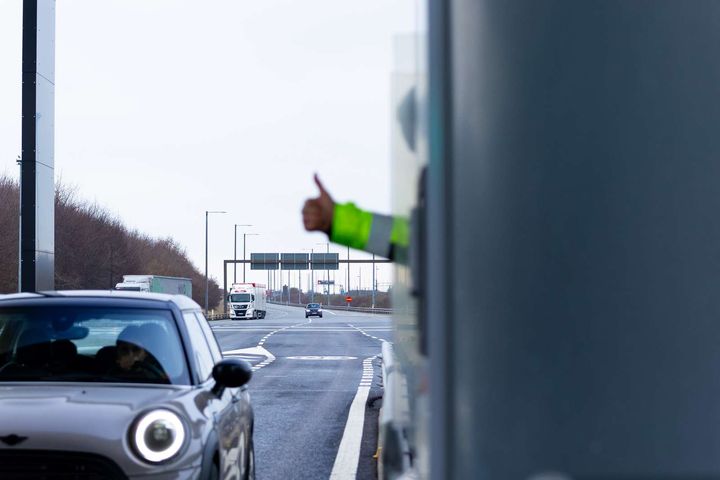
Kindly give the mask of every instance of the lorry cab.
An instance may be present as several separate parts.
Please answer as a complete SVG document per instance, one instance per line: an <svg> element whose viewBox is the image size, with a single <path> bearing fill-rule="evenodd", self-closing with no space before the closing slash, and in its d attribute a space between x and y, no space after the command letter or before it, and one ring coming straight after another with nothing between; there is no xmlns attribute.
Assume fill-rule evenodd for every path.
<svg viewBox="0 0 720 480"><path fill-rule="evenodd" d="M244 284L233 284L227 297L227 309L230 319L261 319L265 317L266 293L265 286L254 283L248 283Z"/></svg>

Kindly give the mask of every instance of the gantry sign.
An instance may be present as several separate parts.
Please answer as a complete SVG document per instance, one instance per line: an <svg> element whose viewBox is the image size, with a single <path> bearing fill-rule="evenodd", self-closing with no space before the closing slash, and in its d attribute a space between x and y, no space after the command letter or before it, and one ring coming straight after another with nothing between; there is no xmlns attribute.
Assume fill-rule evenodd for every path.
<svg viewBox="0 0 720 480"><path fill-rule="evenodd" d="M339 259L339 253L314 253L310 256L305 253L250 253L250 260L236 260L232 259L224 260L223 270L224 278L223 284L224 292L228 292L227 268L229 264L251 264L251 270L325 270L339 270L339 263L354 264L367 264L392 263L387 259Z"/></svg>
<svg viewBox="0 0 720 480"><path fill-rule="evenodd" d="M311 257L308 253L252 253L250 261L251 266L251 270L306 270L310 269L315 270L339 270L339 253L313 253ZM239 263L246 261L237 261Z"/></svg>

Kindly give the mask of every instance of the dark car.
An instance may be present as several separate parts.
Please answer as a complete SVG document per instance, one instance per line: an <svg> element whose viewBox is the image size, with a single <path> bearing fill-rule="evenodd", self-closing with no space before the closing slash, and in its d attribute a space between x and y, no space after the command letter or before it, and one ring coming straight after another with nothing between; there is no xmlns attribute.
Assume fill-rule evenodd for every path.
<svg viewBox="0 0 720 480"><path fill-rule="evenodd" d="M113 291L109 292L57 292L0 296L0 478L149 479L254 479L253 416L246 384L252 376L252 365L240 359L223 359L216 340L199 306L186 296Z"/></svg>
<svg viewBox="0 0 720 480"><path fill-rule="evenodd" d="M322 308L320 304L316 303L308 303L305 309L305 318L308 318L310 316L317 316L321 318L323 317Z"/></svg>

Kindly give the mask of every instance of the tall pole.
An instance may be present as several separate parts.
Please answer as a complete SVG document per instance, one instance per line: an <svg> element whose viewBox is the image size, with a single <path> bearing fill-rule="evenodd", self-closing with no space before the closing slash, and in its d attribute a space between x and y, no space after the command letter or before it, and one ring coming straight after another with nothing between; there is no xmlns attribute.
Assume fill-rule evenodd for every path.
<svg viewBox="0 0 720 480"><path fill-rule="evenodd" d="M330 295L329 274L329 268L326 267L326 289L327 287L326 293L327 291L326 298L326 305L330 306L329 299ZM329 255L329 243L326 244L327 248L327 252ZM328 260L327 256L326 258L326 262ZM327 262L326 265L328 265Z"/></svg>
<svg viewBox="0 0 720 480"><path fill-rule="evenodd" d="M246 256L246 236L258 235L260 234L254 233L243 233L243 283L247 282L246 281L246 262L245 264Z"/></svg>
<svg viewBox="0 0 720 480"><path fill-rule="evenodd" d="M349 296L350 288L351 290L350 283L350 248L348 245L347 250L347 261L348 259L347 268L347 293Z"/></svg>
<svg viewBox="0 0 720 480"><path fill-rule="evenodd" d="M208 218L210 213L227 213L224 211L205 211L206 216L205 221L205 313L207 314L209 306L209 290L208 267ZM226 294L223 292L223 296Z"/></svg>
<svg viewBox="0 0 720 480"><path fill-rule="evenodd" d="M234 261L233 266L234 270L233 279L233 283L237 283L236 275L237 267L237 262L236 264L237 258L237 225L238 227L237 223L234 227Z"/></svg>
<svg viewBox="0 0 720 480"><path fill-rule="evenodd" d="M314 278L314 272L312 264L312 256L314 252L314 251L311 247L311 261L310 265L311 273L311 302L314 302L314 293L315 289Z"/></svg>
<svg viewBox="0 0 720 480"><path fill-rule="evenodd" d="M234 241L234 260L237 261L237 227L251 227L254 225L246 224L234 224L234 234L235 232ZM237 263L234 263L234 268L233 283L237 283L236 272L237 274Z"/></svg>
<svg viewBox="0 0 720 480"><path fill-rule="evenodd" d="M23 292L54 290L55 256L54 154L55 106L55 27L56 9L55 0L23 0L22 62L20 191L18 289Z"/></svg>
<svg viewBox="0 0 720 480"><path fill-rule="evenodd" d="M372 299L371 308L375 308L375 301L376 295L375 291L376 287L376 281L375 260L375 254L373 254L372 259L373 259L372 268Z"/></svg>
<svg viewBox="0 0 720 480"><path fill-rule="evenodd" d="M206 315L208 311L209 295L208 268L208 218L210 212L206 211L205 226L205 300L204 304L205 308Z"/></svg>

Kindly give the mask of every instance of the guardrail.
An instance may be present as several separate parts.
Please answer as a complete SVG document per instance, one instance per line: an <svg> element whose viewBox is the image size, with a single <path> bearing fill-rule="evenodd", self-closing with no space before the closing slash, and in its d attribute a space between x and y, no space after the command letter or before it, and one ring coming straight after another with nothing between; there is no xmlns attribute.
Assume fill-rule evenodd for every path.
<svg viewBox="0 0 720 480"><path fill-rule="evenodd" d="M366 313L390 315L394 313L394 310L390 308L355 307L331 306L324 305L321 308L328 310L360 312ZM216 320L229 319L229 315L226 313L218 313L214 314L205 314L207 320L211 321ZM267 303L275 305L297 307L304 308L307 304L288 303L273 301L268 301Z"/></svg>
<svg viewBox="0 0 720 480"><path fill-rule="evenodd" d="M323 309L330 310L359 312L381 314L392 314L394 310L390 308L383 308L359 307L331 306L321 304ZM304 308L306 304L289 303L283 302L272 301L268 301L268 303L276 305L298 307Z"/></svg>

